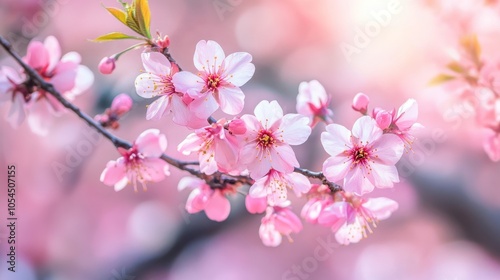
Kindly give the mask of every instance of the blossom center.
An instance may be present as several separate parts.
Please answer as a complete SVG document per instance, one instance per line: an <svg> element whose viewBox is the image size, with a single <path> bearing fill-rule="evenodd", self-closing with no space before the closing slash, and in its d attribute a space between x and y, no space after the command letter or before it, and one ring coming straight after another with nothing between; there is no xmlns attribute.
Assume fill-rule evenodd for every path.
<svg viewBox="0 0 500 280"><path fill-rule="evenodd" d="M209 90L213 90L217 89L220 85L221 83L221 79L219 75L215 74L211 74L207 77L206 84Z"/></svg>
<svg viewBox="0 0 500 280"><path fill-rule="evenodd" d="M257 144L263 148L267 148L273 145L276 141L271 132L270 132L266 130L260 130L257 139Z"/></svg>
<svg viewBox="0 0 500 280"><path fill-rule="evenodd" d="M354 164L358 164L359 163L364 164L369 160L370 154L369 150L365 147L364 146L360 147L354 147L351 151L351 157Z"/></svg>

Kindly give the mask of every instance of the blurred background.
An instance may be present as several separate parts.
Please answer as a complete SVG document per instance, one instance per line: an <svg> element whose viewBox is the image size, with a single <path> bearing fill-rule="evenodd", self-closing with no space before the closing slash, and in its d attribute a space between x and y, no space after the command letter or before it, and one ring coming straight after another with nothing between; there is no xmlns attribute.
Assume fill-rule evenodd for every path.
<svg viewBox="0 0 500 280"><path fill-rule="evenodd" d="M258 233L261 216L245 212L243 195L232 198L232 214L226 222L218 223L208 220L204 213L189 216L183 208L189 192L177 192L177 183L186 173L171 168L172 175L161 183L150 184L147 192L134 193L130 186L119 193L99 182L99 176L108 161L119 156L112 144L102 138L90 144L91 150L82 155L76 148L95 134L70 112L58 118L48 137L35 136L25 123L15 131L4 121L0 121L0 185L2 189L0 205L0 279L49 279L54 280L117 279L291 279L434 279L439 280L500 279L500 164L491 162L482 149L481 133L470 114L455 114L450 117L448 109L453 99L445 87L429 87L428 82L442 70L462 34L477 33L485 57L495 58L500 40L500 8L495 1L435 0L419 1L365 0L344 1L316 0L267 1L263 0L150 0L152 15L152 31L170 35L171 53L185 70L195 71L192 60L196 43L201 39L219 41L227 54L245 50L253 55L256 71L254 78L242 88L247 97L244 112L249 114L261 99L278 100L286 112L294 113L298 86L301 81L319 80L331 95L335 122L350 128L358 115L350 107L352 96L361 91L371 97L371 107L397 108L410 97L419 102L419 120L426 128L410 153L406 153L399 166L402 181L392 189L375 191L372 196L387 196L397 201L400 207L391 218L378 224L376 231L359 243L346 246L330 245L335 242L330 229L304 223L304 230L275 249L262 246ZM97 70L98 62L104 57L125 49L130 42L93 43L88 40L112 31L129 32L100 5L120 7L118 2L110 0L0 0L0 34L10 40L23 56L30 39L42 40L49 35L57 36L64 52L77 51L83 56L83 62L96 74L93 87L75 100L75 104L91 115L103 112L116 94L125 92L135 100L134 108L123 120L117 135L131 141L147 128L159 128L168 138L168 154L181 159L176 147L190 131L172 123L168 116L157 122L144 120L148 102L135 94L134 81L141 69L140 50L121 56L114 74L103 76ZM6 260L6 165L17 165L17 273L8 272ZM325 125L319 124L306 144L295 148L301 166L319 171L327 155L320 146L320 135ZM54 170L55 165L69 161L73 163L63 175ZM298 215L306 199L293 197L293 209ZM18 66L1 50L0 65ZM382 11L391 15L380 21ZM1 106L2 120L8 108ZM317 256L317 250L323 250L321 260Z"/></svg>

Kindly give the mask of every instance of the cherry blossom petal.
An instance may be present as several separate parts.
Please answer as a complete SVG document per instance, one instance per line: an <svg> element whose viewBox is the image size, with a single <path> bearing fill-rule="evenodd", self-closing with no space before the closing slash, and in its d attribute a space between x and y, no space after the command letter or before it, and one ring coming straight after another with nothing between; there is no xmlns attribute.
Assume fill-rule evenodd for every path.
<svg viewBox="0 0 500 280"><path fill-rule="evenodd" d="M162 181L165 177L166 175L170 175L169 170L168 164L166 162L159 158L147 158L143 160L142 164L144 168L144 171L140 173L143 177L143 180L146 181L157 182Z"/></svg>
<svg viewBox="0 0 500 280"><path fill-rule="evenodd" d="M61 58L61 62L71 62L75 64L80 64L82 59L81 60L81 56L79 53L72 51L74 52L69 52L62 56L64 57Z"/></svg>
<svg viewBox="0 0 500 280"><path fill-rule="evenodd" d="M158 52L143 52L141 55L142 62L146 72L149 72L149 74L153 74L165 76L169 76L171 73L171 64L169 60L162 54Z"/></svg>
<svg viewBox="0 0 500 280"><path fill-rule="evenodd" d="M148 129L140 134L135 143L139 152L143 154L148 157L160 157L165 150L167 146L167 140L164 134L160 134L159 129Z"/></svg>
<svg viewBox="0 0 500 280"><path fill-rule="evenodd" d="M335 231L347 221L347 208L350 206L345 202L336 202L324 208L319 215L318 219L318 223L323 225L327 225L331 227Z"/></svg>
<svg viewBox="0 0 500 280"><path fill-rule="evenodd" d="M217 110L219 106L212 94L209 94L205 96L207 97L202 97L198 99L196 99L192 102L189 105L189 107L194 113L198 118L206 119L210 116Z"/></svg>
<svg viewBox="0 0 500 280"><path fill-rule="evenodd" d="M167 108L168 106L169 108L169 101L171 100L169 96L162 96L149 105L147 109L146 119L149 120L160 120L162 116L166 113L169 113L169 111L165 112Z"/></svg>
<svg viewBox="0 0 500 280"><path fill-rule="evenodd" d="M292 211L287 208L285 208L278 212L275 218L274 225L276 229L277 230L283 234L287 235L293 232L298 233L296 232L300 232L303 228L302 222L300 220Z"/></svg>
<svg viewBox="0 0 500 280"><path fill-rule="evenodd" d="M276 230L273 224L269 223L262 223L259 229L259 235L262 241L265 246L276 247L280 245L282 241L282 237L280 233Z"/></svg>
<svg viewBox="0 0 500 280"><path fill-rule="evenodd" d="M292 148L288 145L280 145L271 150L271 166L276 170L280 172L289 173L293 171L295 167L299 167L299 164L297 160L294 152Z"/></svg>
<svg viewBox="0 0 500 280"><path fill-rule="evenodd" d="M126 168L123 159L124 158L120 158L116 161L109 161L106 166L106 167L101 174L100 179L100 181L107 185L112 186L114 185L126 177L127 173L126 172Z"/></svg>
<svg viewBox="0 0 500 280"><path fill-rule="evenodd" d="M344 178L350 169L351 163L350 159L346 157L336 156L338 157L329 157L323 164L323 168L322 170L327 179L333 182L335 182L339 181Z"/></svg>
<svg viewBox="0 0 500 280"><path fill-rule="evenodd" d="M371 173L374 180L374 182L373 182L377 187L382 188L390 188L394 186L393 182L399 182L399 178L397 168L393 165L388 165L376 164L376 163L371 165L372 167L372 173Z"/></svg>
<svg viewBox="0 0 500 280"><path fill-rule="evenodd" d="M57 74L52 77L51 82L55 88L55 89L64 94L65 93L69 91L75 87L76 77L77 77L77 73L78 72L74 71L69 70L71 71L66 71L57 73Z"/></svg>
<svg viewBox="0 0 500 280"><path fill-rule="evenodd" d="M365 208L370 210L371 214L373 214L373 216L379 220L383 220L388 218L392 213L398 209L398 203L395 201L388 198L382 197L378 197L380 198L372 198L367 200L362 206Z"/></svg>
<svg viewBox="0 0 500 280"><path fill-rule="evenodd" d="M252 57L249 53L243 52L238 52L228 55L224 61L224 71L223 78L227 81L234 85L239 87L242 86L251 79L254 74L255 70L255 66L251 63Z"/></svg>
<svg viewBox="0 0 500 280"><path fill-rule="evenodd" d="M490 135L487 135L484 141L483 145L484 149L491 160L495 162L500 161L500 134L498 134L491 132Z"/></svg>
<svg viewBox="0 0 500 280"><path fill-rule="evenodd" d="M164 87L162 78L156 75L147 73L142 73L137 77L135 81L135 85L136 91L138 95L144 98L152 98L157 96L162 95Z"/></svg>
<svg viewBox="0 0 500 280"><path fill-rule="evenodd" d="M254 184L250 187L249 191L249 195L255 198L267 197L267 190L266 186L268 182L268 176L265 176L257 180L255 180Z"/></svg>
<svg viewBox="0 0 500 280"><path fill-rule="evenodd" d="M209 41L202 40L197 43L195 52L194 57L194 64L197 69L204 72L209 73L216 73L221 66L225 58L224 52L221 46L217 42L209 40Z"/></svg>
<svg viewBox="0 0 500 280"><path fill-rule="evenodd" d="M398 126L398 128L402 130L411 127L416 121L418 117L418 104L415 99L409 99L398 109L396 125Z"/></svg>
<svg viewBox="0 0 500 280"><path fill-rule="evenodd" d="M309 125L310 120L306 117L299 114L286 114L282 119L280 127L283 132L282 135L285 142L290 145L299 145L304 143L308 138L312 131Z"/></svg>
<svg viewBox="0 0 500 280"><path fill-rule="evenodd" d="M206 183L202 180L198 178L194 177L184 177L179 181L178 186L178 190L181 191L187 188L193 189L195 188L199 188Z"/></svg>
<svg viewBox="0 0 500 280"><path fill-rule="evenodd" d="M215 190L212 196L209 198L205 207L205 212L208 218L212 220L220 222L226 220L230 213L230 204L227 198L222 194L221 194L219 190Z"/></svg>
<svg viewBox="0 0 500 280"><path fill-rule="evenodd" d="M244 102L245 96L241 89L237 87L231 87L225 86L218 89L218 102L220 105L221 110L225 113L230 115L234 115L239 114L242 110L244 106Z"/></svg>
<svg viewBox="0 0 500 280"><path fill-rule="evenodd" d="M28 121L31 130L35 133L42 136L46 136L48 134L50 127L52 127L54 120L53 116L51 116L51 109L50 105L47 101L42 99L42 100L32 103L32 104L29 110Z"/></svg>
<svg viewBox="0 0 500 280"><path fill-rule="evenodd" d="M247 195L245 199L245 205L248 212L252 214L257 214L265 212L267 205L267 199L264 197L254 197L250 195Z"/></svg>
<svg viewBox="0 0 500 280"><path fill-rule="evenodd" d="M50 59L48 51L42 43L38 41L32 41L28 46L27 54L26 55L25 60L27 64L36 70L42 70L46 68L49 63L49 59Z"/></svg>
<svg viewBox="0 0 500 280"><path fill-rule="evenodd" d="M377 126L376 122L372 117L368 116L362 116L355 122L352 130L352 134L357 138L364 144L370 143L379 138L384 132Z"/></svg>
<svg viewBox="0 0 500 280"><path fill-rule="evenodd" d="M94 81L94 75L92 71L87 67L83 65L79 65L76 69L76 73L75 84L73 88L65 95L68 98L72 98L82 93L91 87Z"/></svg>
<svg viewBox="0 0 500 280"><path fill-rule="evenodd" d="M338 242L343 245L348 245L351 243L356 243L360 241L363 237L363 230L362 225L358 222L356 222L352 224L346 224L339 229L336 233L335 235L337 242Z"/></svg>
<svg viewBox="0 0 500 280"><path fill-rule="evenodd" d="M359 166L356 168L350 169L347 173L345 177L344 184L344 189L347 191L352 192L360 196L373 191L374 187L373 183L369 179L370 176L363 166ZM375 171L371 172L374 173ZM378 165L381 166L383 165Z"/></svg>
<svg viewBox="0 0 500 280"><path fill-rule="evenodd" d="M281 107L278 102L274 100L270 102L266 100L262 100L254 109L254 114L258 121L263 125L265 129L270 128L272 125L283 117L283 111Z"/></svg>
<svg viewBox="0 0 500 280"><path fill-rule="evenodd" d="M48 53L49 57L49 61L47 69L48 72L52 71L55 67L59 61L61 57L61 51L59 43L57 39L53 36L49 36L44 40L44 45Z"/></svg>
<svg viewBox="0 0 500 280"><path fill-rule="evenodd" d="M401 158L404 152L404 142L397 136L393 134L384 134L377 140L373 142L372 147L374 153L378 156L372 159L376 162L381 163L387 165L395 165Z"/></svg>
<svg viewBox="0 0 500 280"><path fill-rule="evenodd" d="M305 176L301 174L297 173L292 173L286 175L288 178L293 187L293 190L297 196L299 196L308 192L311 188L311 184L308 178Z"/></svg>
<svg viewBox="0 0 500 280"><path fill-rule="evenodd" d="M186 207L185 208L188 213L192 214L197 213L205 209L206 204L208 199L205 195L200 188L197 188L193 189L188 198L186 203Z"/></svg>
<svg viewBox="0 0 500 280"><path fill-rule="evenodd" d="M177 73L172 76L172 82L176 90L176 91L188 94L190 96L193 98L203 98L205 94L201 93L205 85L204 81L198 76L190 72L186 71L182 71Z"/></svg>
<svg viewBox="0 0 500 280"><path fill-rule="evenodd" d="M351 133L348 129L343 126L336 124L331 124L326 126L326 132L321 133L321 141L324 148L326 152L332 156L345 155L345 151L349 149L353 146L351 142Z"/></svg>
<svg viewBox="0 0 500 280"><path fill-rule="evenodd" d="M16 94L13 101L11 106L7 114L7 119L11 126L15 128L19 127L26 117L26 111L25 102L23 96L20 94Z"/></svg>

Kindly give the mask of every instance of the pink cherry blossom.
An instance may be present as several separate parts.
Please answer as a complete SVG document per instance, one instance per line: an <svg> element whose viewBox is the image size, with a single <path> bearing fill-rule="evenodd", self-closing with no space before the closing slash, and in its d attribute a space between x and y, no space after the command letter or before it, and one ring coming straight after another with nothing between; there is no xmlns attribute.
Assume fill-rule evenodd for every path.
<svg viewBox="0 0 500 280"><path fill-rule="evenodd" d="M330 96L326 92L323 86L316 80L313 80L309 82L304 82L300 83L299 88L299 93L297 97L297 103L296 108L298 113L309 117L311 121L311 126L313 127L320 121L324 121L331 124L332 120L333 113L331 109L329 109L330 103Z"/></svg>
<svg viewBox="0 0 500 280"><path fill-rule="evenodd" d="M23 85L24 80L24 76L13 69L5 66L0 69L0 103L3 103L9 101L12 103L6 117L12 127L17 128L24 120L26 116L27 112L27 102L31 99L31 94L28 89L25 85Z"/></svg>
<svg viewBox="0 0 500 280"><path fill-rule="evenodd" d="M395 134L401 138L407 147L411 147L411 146L415 139L414 133L424 127L416 122L418 117L418 103L413 99L409 99L403 104L399 108L397 114L393 116L393 121L389 128L391 133Z"/></svg>
<svg viewBox="0 0 500 280"><path fill-rule="evenodd" d="M113 100L110 108L112 112L114 112L116 115L121 116L131 110L133 104L133 100L130 97L130 96L124 93L120 93L122 94L117 95Z"/></svg>
<svg viewBox="0 0 500 280"><path fill-rule="evenodd" d="M278 206L270 207L267 208L265 217L263 217L261 221L261 225L259 229L259 235L264 245L272 247L275 247L281 244L282 239L282 235L286 236L291 243L293 241L290 236L291 232L297 233L301 231L303 227L301 222L299 218L294 214L288 206L290 203L288 201Z"/></svg>
<svg viewBox="0 0 500 280"><path fill-rule="evenodd" d="M98 66L99 71L103 74L111 74L114 70L116 66L116 59L113 57L104 57L100 62Z"/></svg>
<svg viewBox="0 0 500 280"><path fill-rule="evenodd" d="M362 238L366 238L368 233L372 233L372 227L376 228L376 223L381 220L387 219L398 207L398 203L390 199L382 197L365 199L348 193L343 193L344 200L336 202L324 208L317 221L321 224L330 226L335 234L336 240L341 244L346 245L359 242Z"/></svg>
<svg viewBox="0 0 500 280"><path fill-rule="evenodd" d="M115 191L121 191L128 183L132 183L135 191L137 192L137 181L142 184L143 189L146 190L146 182L158 182L164 179L166 175L169 175L168 164L160 158L167 146L167 141L165 135L161 134L158 129L148 129L140 134L130 149L119 148L118 150L122 156L115 161L109 161L102 173L100 179L103 183L110 186L114 186Z"/></svg>
<svg viewBox="0 0 500 280"><path fill-rule="evenodd" d="M169 60L163 55L157 52L146 52L141 55L142 61L146 72L141 74L136 78L135 85L137 94L144 98L149 98L160 97L149 105L147 110L146 119L151 120L151 119L158 120L165 114L173 113L173 121L177 124L194 128L198 128L207 123L205 119L196 118L190 111L188 105L193 99L182 93L178 92L172 81L173 77L178 73L178 68L175 64L171 64Z"/></svg>
<svg viewBox="0 0 500 280"><path fill-rule="evenodd" d="M270 204L275 205L287 200L287 193L288 189L292 189L298 196L307 192L311 189L311 184L307 177L298 173L291 173L287 174L271 169L265 176L255 181L249 190L249 195L253 197L267 197Z"/></svg>
<svg viewBox="0 0 500 280"><path fill-rule="evenodd" d="M483 146L484 146L484 149L491 160L496 162L500 160L500 133L489 130L488 133L485 138Z"/></svg>
<svg viewBox="0 0 500 280"><path fill-rule="evenodd" d="M240 88L252 77L255 71L255 66L251 63L252 59L251 55L245 52L241 52L233 53L226 57L224 52L219 44L213 41L206 41L202 40L197 44L194 56L194 64L198 71L197 75L186 71L183 71L174 76L172 80L177 90L187 94L195 100L190 105L190 109L194 112L197 117L206 119L220 107L223 112L232 115L238 114L242 111L244 104L244 95Z"/></svg>
<svg viewBox="0 0 500 280"><path fill-rule="evenodd" d="M68 100L72 100L92 85L94 78L92 73L86 66L80 65L81 59L80 55L75 52L70 52L61 57L60 45L55 37L50 36L45 39L43 44L37 41L32 41L28 46L27 54L23 59L28 65L37 71L40 76L50 83ZM30 98L28 122L33 132L42 135L46 135L52 122L52 115L59 115L65 111L63 105L56 100L52 95L42 90L38 89L32 93L32 97Z"/></svg>
<svg viewBox="0 0 500 280"><path fill-rule="evenodd" d="M204 211L209 219L220 222L225 220L229 216L231 207L229 201L224 194L229 193L235 193L231 188L221 189L213 189L203 180L192 177L185 177L180 180L178 187L179 191L189 188L193 190L190 194L186 203L186 211L192 214Z"/></svg>
<svg viewBox="0 0 500 280"><path fill-rule="evenodd" d="M21 124L27 115L29 125L33 132L42 135L46 135L52 122L52 115L59 115L65 111L65 107L50 94L26 82L27 76L22 72L17 72L12 69L7 67L3 67L0 74L0 101L11 100L13 104L8 114L9 122L15 127ZM28 46L27 55L22 59L39 74L44 79L48 82L67 99L71 101L75 97L90 87L93 82L93 74L87 67L80 65L80 57L77 53L73 52L68 53L61 58L61 52L59 44L55 37L50 36L45 39L44 43L32 40Z"/></svg>
<svg viewBox="0 0 500 280"><path fill-rule="evenodd" d="M369 98L366 94L362 93L357 93L353 99L352 107L354 110L359 112L363 114L366 114L367 110L368 110Z"/></svg>
<svg viewBox="0 0 500 280"><path fill-rule="evenodd" d="M244 136L244 145L241 150L240 155L240 163L246 166L253 178L260 178L267 174L271 169L284 173L290 173L299 165L294 152L290 145L299 145L305 142L311 133L311 129L308 118L298 114L288 114L283 117L283 111L279 104L275 101L262 100L255 108L254 115L244 115L240 118L246 123L247 130Z"/></svg>
<svg viewBox="0 0 500 280"><path fill-rule="evenodd" d="M265 212L268 204L267 203L267 198L265 197L257 197L257 198L250 196L252 195L247 195L245 199L245 205L248 212L252 214L256 214Z"/></svg>
<svg viewBox="0 0 500 280"><path fill-rule="evenodd" d="M375 120L368 116L363 116L356 121L351 132L343 126L336 124L331 124L326 127L326 131L321 134L321 141L326 152L331 156L323 163L323 173L330 181L335 182L343 179L344 183L344 189L355 194L362 195L372 191L375 186L382 188L392 187L394 182L399 182L399 178L397 170L394 165L399 161L404 151L404 145L400 138L392 134L383 134L383 132L376 124Z"/></svg>
<svg viewBox="0 0 500 280"><path fill-rule="evenodd" d="M119 121L122 116L132 109L133 101L127 94L123 93L116 96L113 100L110 108L106 109L106 111L102 114L98 114L93 118L100 123L104 127L109 127L116 130L119 126Z"/></svg>
<svg viewBox="0 0 500 280"><path fill-rule="evenodd" d="M225 119L221 119L215 123L197 130L193 133L187 136L185 140L178 145L178 150L187 156L193 152L198 152L201 172L210 175L217 171L225 172L229 172L237 168L239 149L239 141L235 136L225 129L226 121Z"/></svg>

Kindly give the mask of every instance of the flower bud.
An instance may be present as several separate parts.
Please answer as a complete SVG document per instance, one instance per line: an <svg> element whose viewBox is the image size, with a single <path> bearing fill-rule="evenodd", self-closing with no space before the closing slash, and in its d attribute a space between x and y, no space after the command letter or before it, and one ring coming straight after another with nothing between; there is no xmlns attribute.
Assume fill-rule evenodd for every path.
<svg viewBox="0 0 500 280"><path fill-rule="evenodd" d="M240 119L233 119L233 120L229 122L228 128L229 132L233 134L240 135L245 133L247 129L245 123Z"/></svg>
<svg viewBox="0 0 500 280"><path fill-rule="evenodd" d="M169 35L165 35L162 40L161 38L156 40L156 44L161 48L163 49L168 48L170 44L170 40L168 36Z"/></svg>
<svg viewBox="0 0 500 280"><path fill-rule="evenodd" d="M132 99L126 94L125 93L121 93L114 98L111 105L111 111L119 116L120 116L126 113L131 110L133 103Z"/></svg>
<svg viewBox="0 0 500 280"><path fill-rule="evenodd" d="M116 59L113 57L104 57L100 62L98 67L99 71L103 74L111 74L115 68Z"/></svg>
<svg viewBox="0 0 500 280"><path fill-rule="evenodd" d="M375 119L378 126L383 130L387 128L391 125L392 121L392 115L388 112L384 110L379 110L376 114Z"/></svg>
<svg viewBox="0 0 500 280"><path fill-rule="evenodd" d="M369 102L369 98L366 94L362 93L357 93L353 99L353 102L352 107L354 110L364 114L368 111L367 110Z"/></svg>

